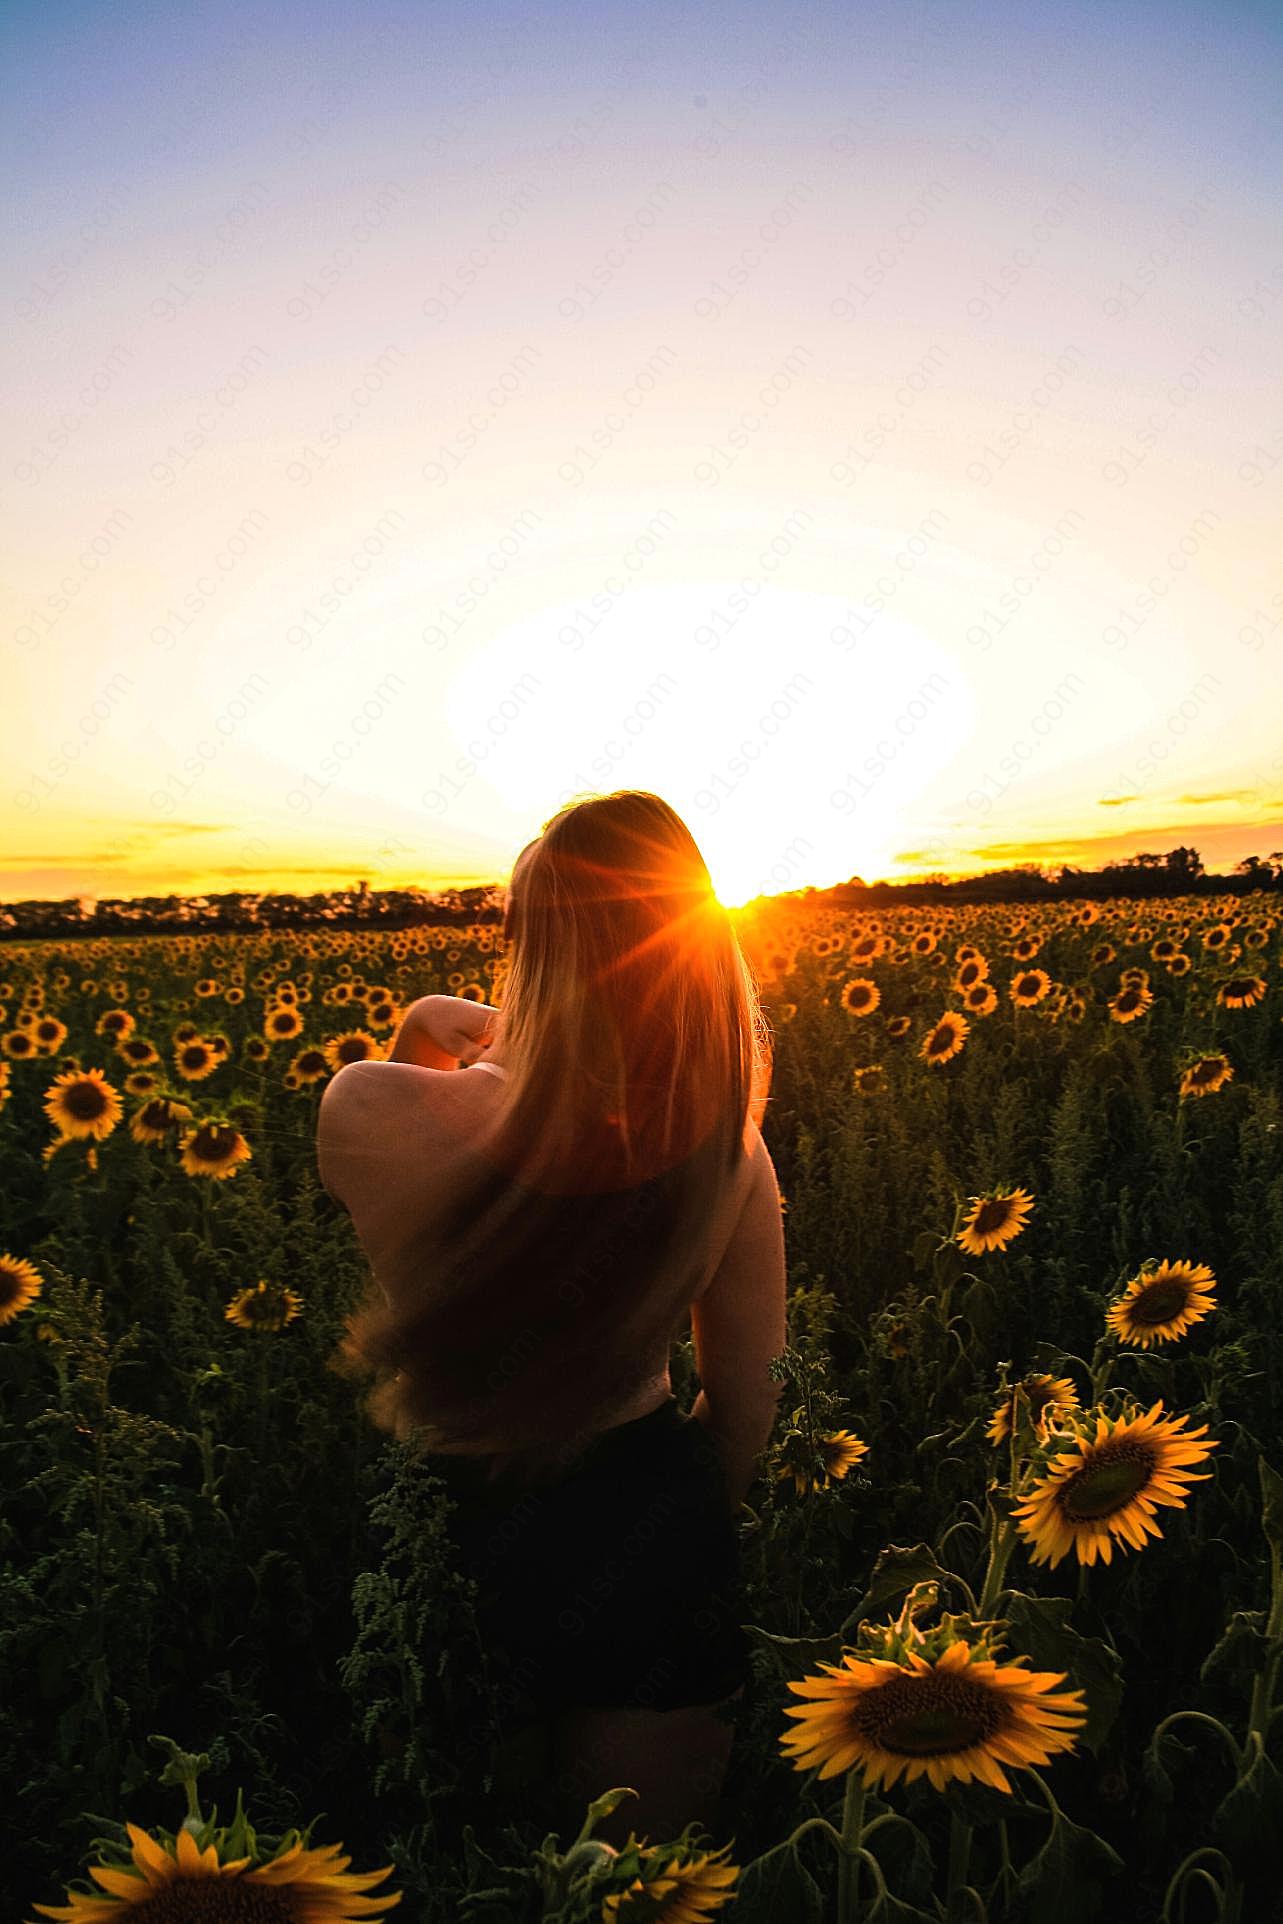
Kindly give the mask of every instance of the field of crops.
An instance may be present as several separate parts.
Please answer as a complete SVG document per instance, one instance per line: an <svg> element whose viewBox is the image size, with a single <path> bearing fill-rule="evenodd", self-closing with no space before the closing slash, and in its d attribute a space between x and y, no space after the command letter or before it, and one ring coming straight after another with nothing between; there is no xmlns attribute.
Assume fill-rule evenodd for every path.
<svg viewBox="0 0 1283 1924"><path fill-rule="evenodd" d="M308 1924L385 1914L415 1920L699 1920L959 1919L1264 1924L1283 1868L1279 1661L1283 1648L1283 971L1269 896L736 917L775 1036L775 1072L764 1128L784 1196L791 1313L780 1420L741 1519L754 1678L740 1705L723 1836L652 1837L620 1855L486 1798L491 1688L478 1663L468 1590L445 1554L442 1485L360 1412L360 1387L330 1366L366 1274L350 1221L318 1184L314 1119L324 1082L348 1059L385 1053L407 1003L431 991L502 1002L502 946L492 926L8 944L0 953L0 1391L4 1402L0 1662L4 1917L146 1924L217 1917ZM671 1366L683 1406L695 1391L688 1343Z"/></svg>

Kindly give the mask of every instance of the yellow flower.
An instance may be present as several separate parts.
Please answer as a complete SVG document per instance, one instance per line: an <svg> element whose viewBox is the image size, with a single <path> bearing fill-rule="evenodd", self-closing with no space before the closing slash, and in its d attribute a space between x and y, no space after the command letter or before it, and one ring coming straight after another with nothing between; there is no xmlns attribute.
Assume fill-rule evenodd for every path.
<svg viewBox="0 0 1283 1924"><path fill-rule="evenodd" d="M949 1061L961 1051L970 1027L965 1018L953 1011L946 1011L925 1038L919 1050L920 1057L931 1065L938 1065Z"/></svg>
<svg viewBox="0 0 1283 1924"><path fill-rule="evenodd" d="M68 1033L66 1025L52 1015L45 1015L38 1019L31 1032L40 1052L47 1055L51 1055L57 1052Z"/></svg>
<svg viewBox="0 0 1283 1924"><path fill-rule="evenodd" d="M1108 1307L1106 1325L1123 1343L1144 1348L1156 1343L1175 1340L1216 1306L1214 1274L1209 1267L1180 1260L1146 1265L1128 1282L1124 1296Z"/></svg>
<svg viewBox="0 0 1283 1924"><path fill-rule="evenodd" d="M875 983L867 978L853 978L844 985L839 997L839 1004L852 1016L868 1016L876 1010L881 1000L880 991Z"/></svg>
<svg viewBox="0 0 1283 1924"><path fill-rule="evenodd" d="M1019 1533L1030 1546L1030 1562L1056 1565L1072 1551L1081 1565L1111 1560L1114 1547L1143 1549L1147 1538L1162 1536L1152 1517L1158 1504L1184 1508L1190 1481L1203 1480L1211 1473L1194 1474L1188 1465L1205 1460L1216 1441L1195 1441L1205 1435L1207 1425L1185 1432L1186 1417L1163 1418L1161 1399L1147 1413L1111 1419L1099 1411L1087 1412L1085 1422L1097 1415L1095 1438L1080 1430L1072 1448L1056 1454L1027 1497L1012 1509Z"/></svg>
<svg viewBox="0 0 1283 1924"><path fill-rule="evenodd" d="M1077 1409L1078 1401L1073 1381L1067 1378L1052 1378L1049 1374L1035 1373L1026 1376L1009 1390L995 1408L986 1432L991 1443L996 1447L1012 1434L1018 1393L1022 1393L1039 1440L1045 1439L1058 1413Z"/></svg>
<svg viewBox="0 0 1283 1924"><path fill-rule="evenodd" d="M223 1118L210 1118L184 1133L180 1140L181 1162L185 1172L192 1177L206 1177L223 1180L234 1176L239 1165L252 1156L251 1148L238 1130Z"/></svg>
<svg viewBox="0 0 1283 1924"><path fill-rule="evenodd" d="M643 1870L622 1892L612 1892L602 1899L600 1917L605 1924L687 1924L699 1924L735 1896L728 1888L739 1875L738 1867L726 1861L730 1844L715 1853L699 1853L683 1858L648 1849L639 1851Z"/></svg>
<svg viewBox="0 0 1283 1924"><path fill-rule="evenodd" d="M1149 1009L1154 999L1152 991L1142 983L1134 981L1124 986L1108 1003L1111 1019L1124 1024L1140 1017Z"/></svg>
<svg viewBox="0 0 1283 1924"><path fill-rule="evenodd" d="M1203 1056L1193 1062L1182 1072L1179 1090L1180 1098L1197 1097L1216 1092L1231 1080L1235 1072L1227 1057L1218 1053Z"/></svg>
<svg viewBox="0 0 1283 1924"><path fill-rule="evenodd" d="M263 1025L263 1034L269 1041L294 1038L302 1031L303 1023L295 1008L282 1001L266 1012Z"/></svg>
<svg viewBox="0 0 1283 1924"><path fill-rule="evenodd" d="M130 1122L129 1131L133 1140L140 1143L154 1143L164 1141L182 1122L190 1121L193 1112L188 1106L164 1094L157 1094L147 1101L136 1111Z"/></svg>
<svg viewBox="0 0 1283 1924"><path fill-rule="evenodd" d="M1051 989L1051 979L1046 971L1040 969L1022 970L1013 977L1009 987L1009 994L1014 1004L1019 1007L1033 1007L1048 995Z"/></svg>
<svg viewBox="0 0 1283 1924"><path fill-rule="evenodd" d="M1267 985L1264 979L1254 976L1238 976L1226 980L1218 989L1218 1001L1228 1009L1251 1008L1264 998L1267 992Z"/></svg>
<svg viewBox="0 0 1283 1924"><path fill-rule="evenodd" d="M198 1035L182 1039L174 1049L174 1061L178 1074L188 1081L199 1081L207 1078L220 1066L220 1054L206 1041Z"/></svg>
<svg viewBox="0 0 1283 1924"><path fill-rule="evenodd" d="M37 1268L27 1259L15 1257L7 1253L0 1254L0 1327L14 1320L43 1290L43 1280Z"/></svg>
<svg viewBox="0 0 1283 1924"><path fill-rule="evenodd" d="M256 1284L239 1291L225 1310L225 1319L246 1330L279 1329L300 1315L304 1300L290 1288L260 1279Z"/></svg>
<svg viewBox="0 0 1283 1924"><path fill-rule="evenodd" d="M1008 1191L996 1191L971 1199L973 1205L957 1236L958 1243L968 1254L979 1255L995 1249L1000 1250L1020 1234L1034 1205L1034 1199L1023 1187Z"/></svg>
<svg viewBox="0 0 1283 1924"><path fill-rule="evenodd" d="M1086 1717L1082 1691L1051 1692L1067 1673L1029 1671L1023 1658L1001 1664L959 1637L931 1661L911 1647L894 1659L844 1651L840 1666L820 1662L821 1675L789 1682L787 1688L813 1702L784 1711L800 1723L779 1739L797 1769L809 1770L818 1764L821 1780L858 1767L868 1787L892 1787L902 1776L907 1783L925 1775L936 1790L977 1779L1007 1794L1012 1790L1003 1767L1032 1768L1071 1748Z"/></svg>
<svg viewBox="0 0 1283 1924"><path fill-rule="evenodd" d="M132 1909L138 1924L232 1924L346 1924L389 1910L400 1902L401 1892L376 1898L361 1895L392 1873L392 1865L360 1876L348 1874L341 1844L308 1850L296 1841L268 1863L250 1868L249 1857L223 1861L212 1842L202 1852L188 1829L179 1830L173 1852L136 1825L126 1823L134 1860L131 1869L91 1864L89 1874L109 1895L68 1893L70 1904L60 1908L34 1903L33 1908L59 1924L129 1924ZM222 1887L217 1894L209 1888L215 1880Z"/></svg>
<svg viewBox="0 0 1283 1924"><path fill-rule="evenodd" d="M817 1476L803 1432L789 1431L782 1454L785 1460L776 1477L778 1483L791 1477L797 1495L805 1496L813 1489L827 1489L833 1480L842 1480L850 1469L868 1453L868 1445L848 1430L842 1429L826 1434L817 1441L823 1467Z"/></svg>
<svg viewBox="0 0 1283 1924"><path fill-rule="evenodd" d="M329 1075L329 1066L323 1051L315 1047L308 1047L300 1051L294 1058L289 1068L299 1084L310 1085Z"/></svg>
<svg viewBox="0 0 1283 1924"><path fill-rule="evenodd" d="M48 1116L63 1137L70 1139L85 1138L104 1139L115 1127L124 1110L118 1091L106 1080L102 1069L90 1069L85 1071L69 1070L57 1077L46 1093L43 1105Z"/></svg>
<svg viewBox="0 0 1283 1924"><path fill-rule="evenodd" d="M358 1029L327 1040L322 1046L324 1056L331 1069L335 1071L353 1061L382 1058L382 1052L376 1040L365 1031Z"/></svg>

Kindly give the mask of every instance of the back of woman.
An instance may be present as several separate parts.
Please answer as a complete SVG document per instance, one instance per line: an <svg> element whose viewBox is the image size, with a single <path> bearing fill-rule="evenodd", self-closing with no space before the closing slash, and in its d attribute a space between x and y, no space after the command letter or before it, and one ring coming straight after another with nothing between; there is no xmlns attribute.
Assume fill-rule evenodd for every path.
<svg viewBox="0 0 1283 1924"><path fill-rule="evenodd" d="M752 1288L776 1349L784 1345L784 1269L777 1186L758 1130L770 1077L770 1041L750 971L689 830L658 796L631 790L575 804L553 818L515 864L505 908L505 965L497 1010L466 1004L497 1089L486 1125L403 1267L424 1282L393 1305L375 1288L349 1325L344 1357L377 1373L368 1411L432 1462L455 1502L450 1528L463 1569L478 1582L478 1622L514 1740L542 1745L540 1767L594 1795L609 1782L641 1780L687 1809L676 1827L711 1808L730 1735L712 1708L737 1695L748 1675L735 1518L746 1442L766 1443L775 1400L760 1362L745 1390L748 1429L726 1390L681 1412L667 1379L667 1352L688 1318L705 1292L756 1194L761 1271ZM628 1765L634 1775L591 1785L593 1770ZM621 1832L641 1816L635 1804L618 1813ZM728 1289L725 1280L716 1296L726 1330ZM763 1193L774 1236L761 1237Z"/></svg>

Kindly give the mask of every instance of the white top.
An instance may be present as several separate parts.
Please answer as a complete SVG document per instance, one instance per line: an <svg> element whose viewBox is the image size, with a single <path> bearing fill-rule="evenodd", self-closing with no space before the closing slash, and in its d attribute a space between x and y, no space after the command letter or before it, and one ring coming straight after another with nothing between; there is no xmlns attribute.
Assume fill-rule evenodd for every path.
<svg viewBox="0 0 1283 1924"><path fill-rule="evenodd" d="M481 1060L471 1065L489 1071L502 1077L506 1074L505 1068L499 1064L484 1060Z"/></svg>

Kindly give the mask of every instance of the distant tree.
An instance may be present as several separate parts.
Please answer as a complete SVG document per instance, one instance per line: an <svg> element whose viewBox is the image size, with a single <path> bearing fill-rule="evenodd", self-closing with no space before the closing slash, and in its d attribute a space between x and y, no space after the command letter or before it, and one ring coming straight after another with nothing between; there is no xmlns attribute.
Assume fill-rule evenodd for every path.
<svg viewBox="0 0 1283 1924"><path fill-rule="evenodd" d="M1198 851L1191 847L1180 846L1168 852L1166 858L1166 865L1170 878L1181 882L1191 880L1204 874L1204 866Z"/></svg>
<svg viewBox="0 0 1283 1924"><path fill-rule="evenodd" d="M1269 887L1274 879L1274 873L1269 862L1254 854L1248 854L1237 864L1235 872L1244 875L1249 888Z"/></svg>

